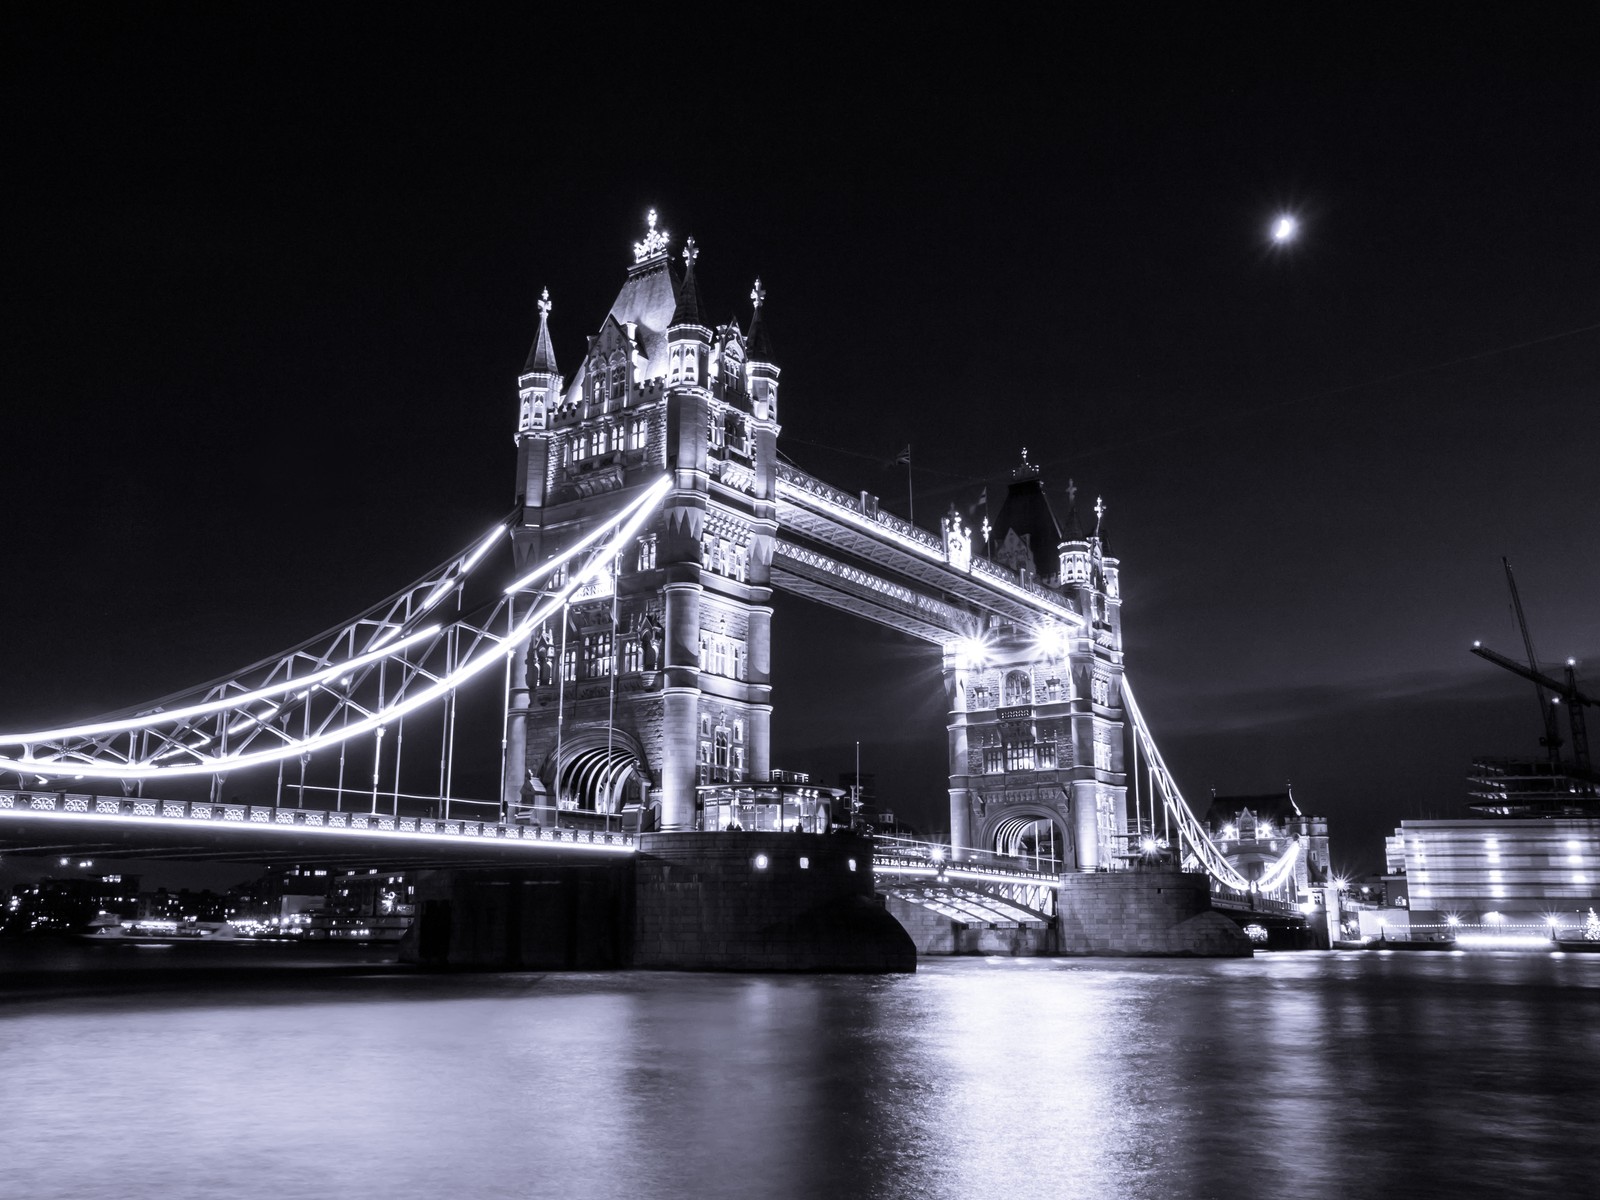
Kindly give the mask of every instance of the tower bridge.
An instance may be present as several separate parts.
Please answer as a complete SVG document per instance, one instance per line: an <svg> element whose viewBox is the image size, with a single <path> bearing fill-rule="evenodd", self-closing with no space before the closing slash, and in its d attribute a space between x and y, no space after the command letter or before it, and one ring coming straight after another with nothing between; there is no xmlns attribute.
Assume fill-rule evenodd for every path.
<svg viewBox="0 0 1600 1200"><path fill-rule="evenodd" d="M1262 863L1259 878L1244 878L1212 843L1168 772L1123 672L1119 562L1108 550L1101 501L1086 532L1075 501L1059 523L1025 454L991 527L986 516L976 536L953 507L930 532L885 510L871 493L849 494L779 459L780 376L759 279L749 293L750 319L714 319L700 295L693 238L677 254L653 212L617 296L568 378L557 366L548 289L518 386L514 510L478 541L371 609L287 652L143 709L73 726L0 734L0 777L14 771L18 787L0 807L0 833L16 847L41 823L113 822L127 846L141 821L156 839L207 847L241 836L295 852L360 836L441 865L531 855L634 853L645 838L665 863L663 881L685 866L666 847L695 845L705 862L754 836L826 835L849 822L833 794L773 777L770 722L784 692L772 673L773 592L786 591L938 646L947 705L950 837L934 875L966 870L977 887L1053 898L1059 887L995 878L1031 874L1049 881L1163 861L1209 877L1216 894L1286 900L1293 864ZM498 678L505 698L498 798L455 796L456 693L475 679ZM272 805L225 803L228 779L272 787ZM122 790L121 798L90 792L44 803L51 779L79 794L83 779ZM798 855L797 897L826 872L805 874L822 850ZM881 873L917 872L901 855L877 855ZM649 899L670 907L670 880ZM183 784L207 787L203 798L177 794Z"/></svg>

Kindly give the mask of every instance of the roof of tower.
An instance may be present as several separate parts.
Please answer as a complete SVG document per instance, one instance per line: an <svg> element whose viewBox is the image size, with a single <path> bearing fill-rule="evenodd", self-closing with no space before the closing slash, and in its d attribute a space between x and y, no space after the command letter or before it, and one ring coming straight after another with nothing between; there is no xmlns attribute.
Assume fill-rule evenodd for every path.
<svg viewBox="0 0 1600 1200"><path fill-rule="evenodd" d="M553 375L558 373L555 356L548 329L548 316L553 306L550 300L548 288L544 288L538 304L539 316L539 325L535 341L531 348L522 371L523 375L539 372L547 373Z"/></svg>
<svg viewBox="0 0 1600 1200"><path fill-rule="evenodd" d="M763 309L766 293L758 277L751 292L754 310L748 338L747 356L748 360L771 363L772 359L772 348Z"/></svg>
<svg viewBox="0 0 1600 1200"><path fill-rule="evenodd" d="M704 325L695 275L695 265L698 255L698 249L693 238L689 237L686 241L682 256L685 263L683 278L678 290L677 303L668 325Z"/></svg>
<svg viewBox="0 0 1600 1200"><path fill-rule="evenodd" d="M1013 478L1007 489L1007 495L994 519L992 539L996 544L1004 540L1008 532L1027 542L1040 577L1048 578L1059 574L1060 566L1059 544L1063 540L1061 530L1046 496L1036 467L1028 460L1024 449L1022 464L1013 471Z"/></svg>
<svg viewBox="0 0 1600 1200"><path fill-rule="evenodd" d="M645 373L648 378L666 369L666 331L672 324L679 300L679 285L666 255L633 267L608 314L622 324L636 326L640 349L649 362Z"/></svg>

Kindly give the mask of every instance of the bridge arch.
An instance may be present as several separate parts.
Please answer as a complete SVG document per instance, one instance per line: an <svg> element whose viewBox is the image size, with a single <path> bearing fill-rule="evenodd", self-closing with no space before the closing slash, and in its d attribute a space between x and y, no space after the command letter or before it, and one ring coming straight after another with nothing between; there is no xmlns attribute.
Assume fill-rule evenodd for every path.
<svg viewBox="0 0 1600 1200"><path fill-rule="evenodd" d="M642 806L647 800L651 780L642 749L633 738L620 730L612 731L610 737L602 730L582 733L565 742L560 748L559 761L553 749L539 771L540 781L560 807L602 814L619 814L629 807Z"/></svg>
<svg viewBox="0 0 1600 1200"><path fill-rule="evenodd" d="M1062 871L1075 861L1068 823L1063 814L1043 806L1029 805L1010 808L986 821L980 847L1001 856L1018 859L1041 871Z"/></svg>

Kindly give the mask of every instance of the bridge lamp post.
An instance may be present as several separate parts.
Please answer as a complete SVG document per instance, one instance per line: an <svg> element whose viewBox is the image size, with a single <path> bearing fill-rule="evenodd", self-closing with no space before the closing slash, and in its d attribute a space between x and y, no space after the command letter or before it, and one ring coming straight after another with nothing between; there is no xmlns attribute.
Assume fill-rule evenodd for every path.
<svg viewBox="0 0 1600 1200"><path fill-rule="evenodd" d="M1037 632L1035 636L1035 648L1037 653L1046 658L1056 660L1063 660L1067 658L1070 650L1070 642L1067 630L1059 626L1050 626Z"/></svg>

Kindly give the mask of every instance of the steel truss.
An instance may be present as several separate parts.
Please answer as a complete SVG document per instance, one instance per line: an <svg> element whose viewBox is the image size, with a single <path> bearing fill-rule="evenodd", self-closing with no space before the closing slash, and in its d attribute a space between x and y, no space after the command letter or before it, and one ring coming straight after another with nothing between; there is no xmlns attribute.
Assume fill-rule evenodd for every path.
<svg viewBox="0 0 1600 1200"><path fill-rule="evenodd" d="M0 770L24 776L91 778L132 781L225 773L247 767L299 758L303 764L313 752L371 732L381 748L384 731L412 711L453 697L456 688L494 664L505 664L516 647L572 598L593 585L657 509L671 482L665 475L582 540L505 588L488 604L461 615L460 596L469 577L493 548L507 539L513 517L507 517L471 547L349 622L224 678L167 697L140 710L69 727L0 735ZM567 571L560 585L527 595L576 557L588 552L583 568ZM439 616L445 599L456 596L458 609L454 620Z"/></svg>

